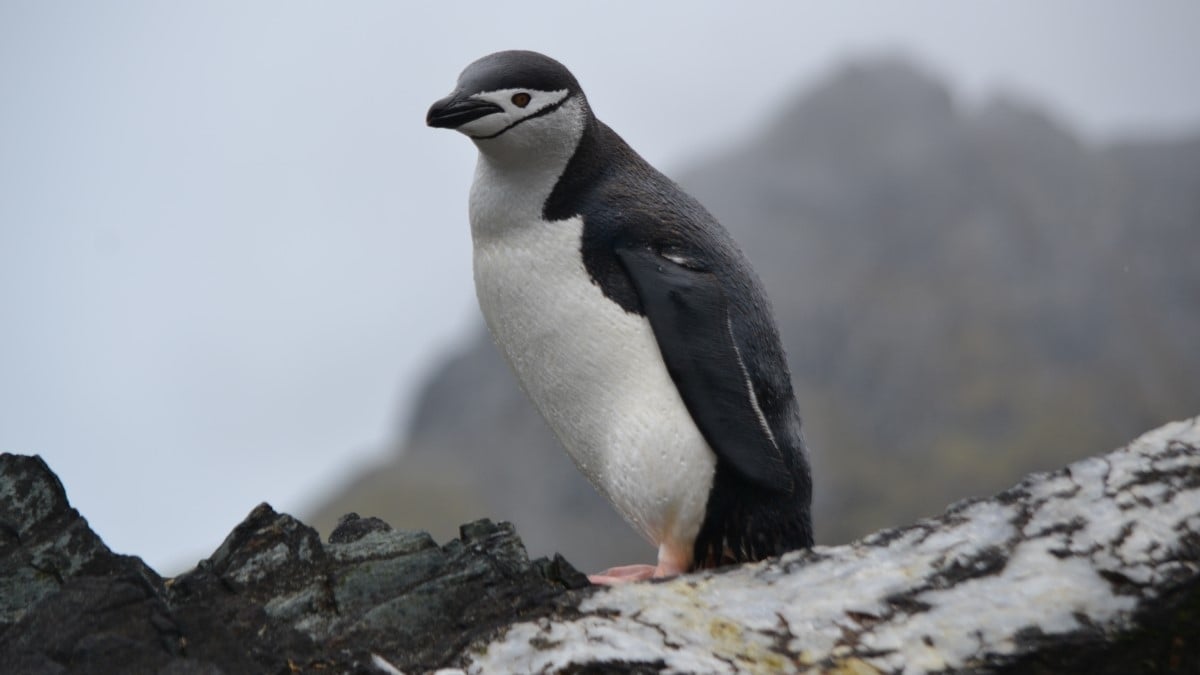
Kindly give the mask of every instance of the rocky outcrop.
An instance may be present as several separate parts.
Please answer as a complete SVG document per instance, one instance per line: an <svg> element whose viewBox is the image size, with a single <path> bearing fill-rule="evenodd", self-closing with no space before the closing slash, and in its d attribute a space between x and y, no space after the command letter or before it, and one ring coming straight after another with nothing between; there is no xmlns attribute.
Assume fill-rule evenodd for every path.
<svg viewBox="0 0 1200 675"><path fill-rule="evenodd" d="M817 548L762 563L610 589L595 589L562 558L530 560L511 526L482 521L463 526L460 538L440 546L424 533L396 531L377 519L346 516L325 543L309 527L262 504L207 559L185 575L164 580L137 558L113 554L69 505L62 484L38 457L0 455L0 673L155 673L174 674L418 672L448 667L473 672L1044 672L1067 673L1200 672L1200 491L1200 417L1153 430L1120 450L1027 479L995 497L954 504L941 517L873 535L851 545Z"/></svg>
<svg viewBox="0 0 1200 675"><path fill-rule="evenodd" d="M241 674L319 672L380 672L374 661L381 657L403 669L424 670L455 661L467 645L514 621L548 615L567 590L585 587L588 580L562 559L530 561L511 525L480 521L461 527L461 537L440 546L425 533L396 531L381 521L348 515L324 544L312 528L264 504L255 509L208 559L178 578L163 580L137 558L113 554L69 505L62 485L40 458L6 455L0 459L0 672L17 674L88 673Z"/></svg>

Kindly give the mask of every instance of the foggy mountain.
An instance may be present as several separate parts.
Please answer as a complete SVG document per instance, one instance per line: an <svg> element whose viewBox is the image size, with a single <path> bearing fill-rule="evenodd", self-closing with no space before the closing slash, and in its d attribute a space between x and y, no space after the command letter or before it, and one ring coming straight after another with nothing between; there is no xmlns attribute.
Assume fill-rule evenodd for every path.
<svg viewBox="0 0 1200 675"><path fill-rule="evenodd" d="M1121 445L1142 430L1200 411L1200 137L1095 146L1032 102L1002 97L981 105L963 105L938 78L914 64L891 59L850 63L795 99L749 142L674 176L731 230L766 283L788 351L815 472L817 542L837 543L937 512L953 500L998 491L1032 470L1056 467L1101 448ZM512 520L536 555L560 551L583 570L653 559L653 553L579 475L528 402L480 325L470 342L431 375L392 461L371 469L314 517L327 532L337 515L351 510L448 538L458 524L480 516Z"/></svg>

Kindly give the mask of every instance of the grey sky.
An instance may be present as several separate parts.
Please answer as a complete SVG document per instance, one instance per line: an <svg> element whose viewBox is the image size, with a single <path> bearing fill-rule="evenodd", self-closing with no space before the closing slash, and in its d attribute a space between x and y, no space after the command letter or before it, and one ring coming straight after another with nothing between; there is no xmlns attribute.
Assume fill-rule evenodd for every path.
<svg viewBox="0 0 1200 675"><path fill-rule="evenodd" d="M778 105L847 56L891 50L913 55L948 77L971 101L999 89L1036 98L1096 139L1128 132L1167 134L1199 128L1200 3L1188 2L641 3L407 4L388 2L69 3L2 0L0 4L0 450L42 454L62 477L73 502L113 547L171 571L206 554L260 500L290 511L331 487L397 433L415 384L475 320L465 208L475 151L463 138L422 125L428 103L448 92L463 65L492 50L519 47L545 51L574 69L600 116L667 172L748 136Z"/></svg>

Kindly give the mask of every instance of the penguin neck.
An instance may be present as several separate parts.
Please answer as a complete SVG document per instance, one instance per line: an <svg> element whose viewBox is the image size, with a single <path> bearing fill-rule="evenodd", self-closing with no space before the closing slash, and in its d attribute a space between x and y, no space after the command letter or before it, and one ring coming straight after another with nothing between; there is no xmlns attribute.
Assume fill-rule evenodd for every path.
<svg viewBox="0 0 1200 675"><path fill-rule="evenodd" d="M586 137L594 132L595 120L583 101L573 101L564 106L558 127L551 134L543 133L515 135L510 139L508 133L496 138L475 143L480 150L470 197L470 218L473 236L477 241L483 238L502 235L504 231L533 225L544 221L544 206Z"/></svg>

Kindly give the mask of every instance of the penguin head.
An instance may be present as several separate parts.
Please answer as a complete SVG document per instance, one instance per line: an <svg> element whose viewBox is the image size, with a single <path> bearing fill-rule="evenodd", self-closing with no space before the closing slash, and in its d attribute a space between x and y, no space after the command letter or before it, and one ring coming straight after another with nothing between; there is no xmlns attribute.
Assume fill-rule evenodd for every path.
<svg viewBox="0 0 1200 675"><path fill-rule="evenodd" d="M428 111L426 121L432 127L453 129L470 137L484 154L503 154L536 152L555 145L574 145L591 113L578 82L566 67L554 60L537 52L513 50L493 53L470 64L459 77L456 88L451 94L435 102Z"/></svg>

